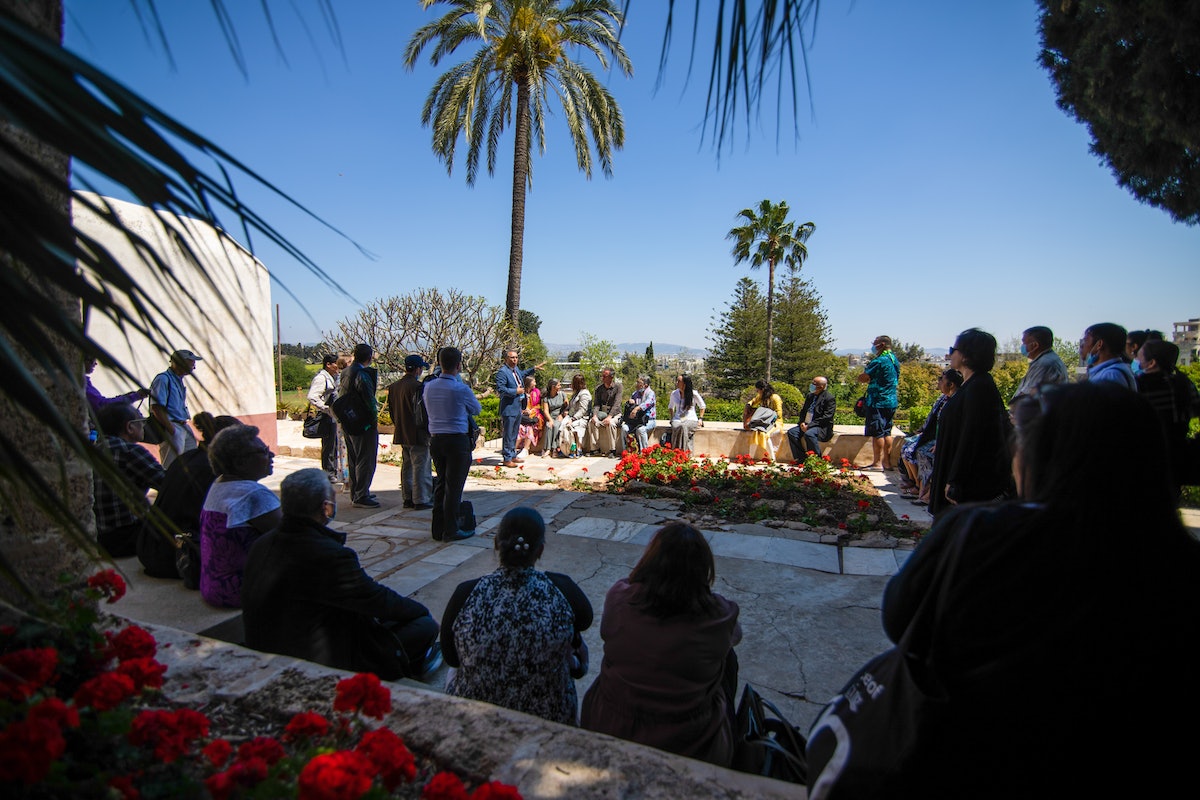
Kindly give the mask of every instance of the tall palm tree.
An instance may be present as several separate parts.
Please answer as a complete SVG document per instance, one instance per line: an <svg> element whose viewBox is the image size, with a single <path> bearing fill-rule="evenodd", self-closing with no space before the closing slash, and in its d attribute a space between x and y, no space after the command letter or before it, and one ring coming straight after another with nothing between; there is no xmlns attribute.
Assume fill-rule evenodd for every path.
<svg viewBox="0 0 1200 800"><path fill-rule="evenodd" d="M526 192L532 181L530 154L534 134L541 154L545 152L545 113L550 110L551 92L557 97L574 144L578 166L590 179L592 172L591 144L605 176L612 176L612 152L624 146L624 118L613 96L591 72L568 55L568 48L590 51L607 70L610 57L627 77L632 75L632 65L618 38L622 17L612 0L494 0L421 0L425 8L444 2L452 10L415 32L405 49L404 64L412 70L423 49L431 45L430 63L435 67L463 45L480 46L471 58L439 76L424 105L421 123L432 126L434 151L451 173L460 135L468 145L466 164L468 185L473 185L477 176L481 149L486 141L488 174L494 174L499 140L509 122L515 126L511 239L505 318L516 324L520 308Z"/></svg>
<svg viewBox="0 0 1200 800"><path fill-rule="evenodd" d="M815 230L815 223L807 222L799 225L788 220L789 208L785 200L775 204L765 199L758 204L757 211L748 207L736 215L746 223L731 229L727 237L735 240L732 252L736 265L748 260L753 270L766 263L768 267L766 369L766 380L771 380L773 335L774 288L775 266L780 263L799 269L809 254L805 243Z"/></svg>

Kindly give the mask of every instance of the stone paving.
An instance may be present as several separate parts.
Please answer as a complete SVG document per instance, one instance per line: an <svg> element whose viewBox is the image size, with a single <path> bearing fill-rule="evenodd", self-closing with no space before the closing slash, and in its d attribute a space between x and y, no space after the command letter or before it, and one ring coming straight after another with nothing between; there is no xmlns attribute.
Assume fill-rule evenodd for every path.
<svg viewBox="0 0 1200 800"><path fill-rule="evenodd" d="M473 502L479 526L475 538L445 544L430 539L431 511L402 510L398 467L381 463L373 485L383 508L354 509L343 493L334 526L345 531L364 568L380 582L427 605L438 620L456 585L496 569L492 532L505 511L521 505L537 508L548 522L549 537L539 568L568 574L585 590L598 618L585 636L592 653L592 671L578 682L581 698L598 670L603 647L599 634L599 618L607 591L617 579L627 576L657 527L680 514L678 502L564 490L572 478L612 469L613 459L546 460L530 458L524 470L507 470L510 479L470 477L464 497ZM873 547L843 547L811 541L812 533L756 524L724 524L719 520L701 525L718 561L716 591L739 603L744 640L738 648L742 680L751 682L804 729L826 701L864 661L889 646L880 624L880 600L887 578L898 570L911 550ZM240 614L208 607L195 592L183 589L179 582L145 577L134 558L117 561L131 582L130 592L117 610L129 618L236 642L240 641ZM263 482L275 489L287 473L316 464L308 458L278 456L273 476ZM887 473L868 475L898 514L921 510L901 500L891 489ZM476 452L480 470L489 469L493 452ZM444 683L444 669L424 687L439 690ZM513 472L530 472L529 480L513 479ZM924 512L914 525L930 524ZM553 481L561 468L566 481Z"/></svg>

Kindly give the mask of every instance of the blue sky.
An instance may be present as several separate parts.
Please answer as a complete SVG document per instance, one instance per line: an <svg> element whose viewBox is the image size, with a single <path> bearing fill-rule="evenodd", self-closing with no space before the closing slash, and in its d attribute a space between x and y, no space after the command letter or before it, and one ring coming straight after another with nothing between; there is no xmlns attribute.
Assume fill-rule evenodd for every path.
<svg viewBox="0 0 1200 800"><path fill-rule="evenodd" d="M946 347L962 328L981 326L1003 342L1031 325L1045 324L1071 340L1099 320L1170 332L1172 322L1200 316L1200 229L1173 223L1166 213L1136 202L1089 152L1087 131L1057 108L1049 78L1037 65L1036 5L1030 0L1005 2L824 0L809 59L813 112L802 106L796 140L788 109L777 137L774 107L767 107L719 158L701 134L710 40L702 34L692 81L686 85L691 3L677 3L684 15L661 88L655 91L665 6L661 0L634 0L624 40L635 77L605 76L626 117L626 146L615 155L613 179L579 173L560 113L548 119L546 155L535 158L527 209L522 306L541 316L543 340L572 343L582 330L616 342L653 340L706 348L708 329L748 267L734 265L726 235L740 210L764 199L788 201L795 221L816 223L803 272L823 299L837 348L865 349L879 332L930 347ZM496 173L468 188L461 159L448 176L419 120L422 104L437 74L470 55L407 72L401 58L410 34L440 11L422 11L417 0L357 0L335 4L345 52L333 45L313 2L297 1L307 32L289 3L273 2L286 64L272 43L257 2L228 2L248 61L248 78L237 71L207 0L157 2L177 67L173 71L158 42L144 37L129 0L67 0L66 45L224 148L374 254L374 260L248 183L238 186L258 209L363 303L423 286L454 287L504 303L511 217L511 130L504 141ZM276 287L285 342L313 341L359 309L267 244L255 241L257 254L312 315ZM765 269L749 273L765 283Z"/></svg>

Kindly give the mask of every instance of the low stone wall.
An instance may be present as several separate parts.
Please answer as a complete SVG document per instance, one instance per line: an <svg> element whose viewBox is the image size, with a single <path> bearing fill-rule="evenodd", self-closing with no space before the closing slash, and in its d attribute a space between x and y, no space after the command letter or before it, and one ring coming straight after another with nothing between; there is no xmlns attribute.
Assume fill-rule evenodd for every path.
<svg viewBox="0 0 1200 800"><path fill-rule="evenodd" d="M723 455L729 457L750 453L751 432L744 430L739 422L718 422L706 421L703 427L697 429L694 439L693 452L715 457ZM822 444L822 455L828 455L835 464L845 457L855 466L865 466L871 463L873 456L871 439L864 434L862 426L835 425L833 438L828 442ZM776 452L777 459L785 461L793 460L790 444L785 432L795 425L786 425ZM894 428L890 463L898 464L906 434ZM657 427L655 433L660 433Z"/></svg>
<svg viewBox="0 0 1200 800"><path fill-rule="evenodd" d="M633 797L651 800L719 798L723 800L801 800L807 796L804 787L745 774L482 703L437 693L408 681L391 683L393 710L382 723L397 732L414 751L434 758L441 766L478 781L497 780L516 786L525 800L594 800ZM168 666L163 692L169 700L196 707L235 702L240 712L284 721L298 711L329 712L336 682L350 674L291 658L266 654L170 628L143 624L159 641L157 659Z"/></svg>

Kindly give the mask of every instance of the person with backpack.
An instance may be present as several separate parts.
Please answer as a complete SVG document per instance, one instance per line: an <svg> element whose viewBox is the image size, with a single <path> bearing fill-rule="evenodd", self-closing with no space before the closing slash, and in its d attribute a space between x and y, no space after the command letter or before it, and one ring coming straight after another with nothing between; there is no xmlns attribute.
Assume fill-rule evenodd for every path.
<svg viewBox="0 0 1200 800"><path fill-rule="evenodd" d="M402 448L401 483L403 508L418 510L432 509L433 488L428 421L423 402L424 385L421 379L423 370L431 365L421 355L411 354L405 358L405 375L388 387L388 407L395 428L393 442Z"/></svg>

